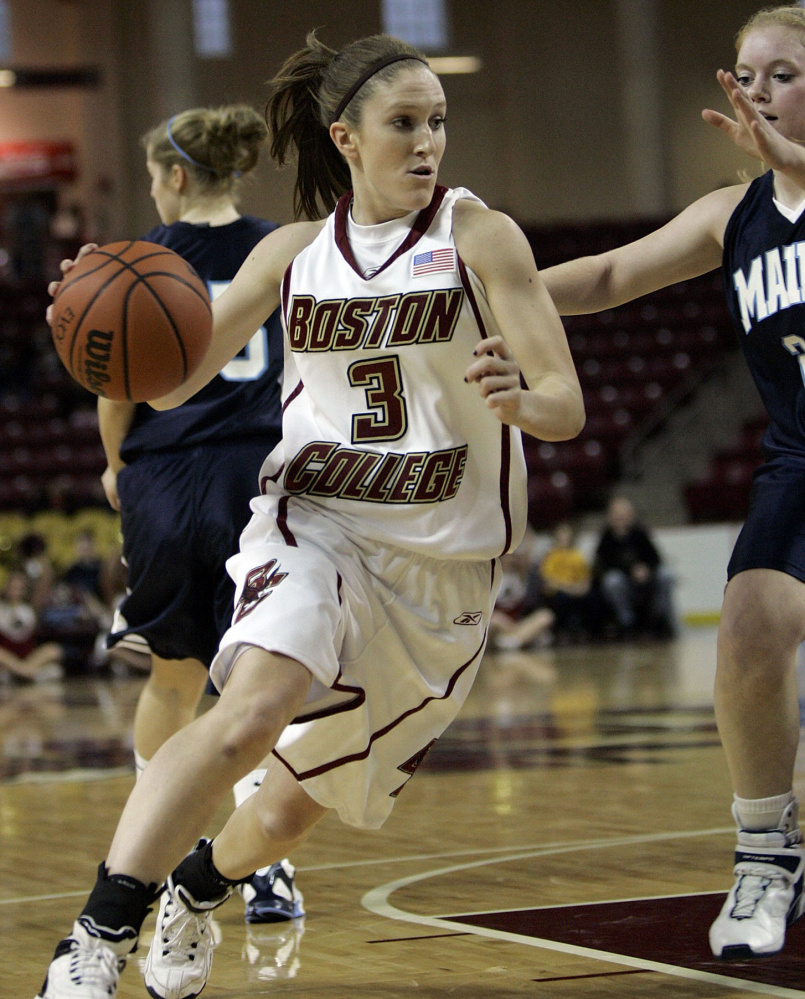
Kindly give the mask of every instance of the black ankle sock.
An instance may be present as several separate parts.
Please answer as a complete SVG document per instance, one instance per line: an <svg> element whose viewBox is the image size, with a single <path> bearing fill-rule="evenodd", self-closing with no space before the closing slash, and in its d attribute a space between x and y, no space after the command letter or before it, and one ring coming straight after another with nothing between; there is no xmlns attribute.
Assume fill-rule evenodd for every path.
<svg viewBox="0 0 805 999"><path fill-rule="evenodd" d="M193 852L184 858L174 871L172 877L174 884L181 884L197 902L209 902L221 900L233 886L250 881L253 875L240 879L230 879L221 874L215 866L212 857L212 842L202 840Z"/></svg>
<svg viewBox="0 0 805 999"><path fill-rule="evenodd" d="M134 878L121 874L109 874L105 864L101 863L98 869L97 881L79 918L89 931L112 941L136 940L143 922L158 894L156 884L146 885Z"/></svg>

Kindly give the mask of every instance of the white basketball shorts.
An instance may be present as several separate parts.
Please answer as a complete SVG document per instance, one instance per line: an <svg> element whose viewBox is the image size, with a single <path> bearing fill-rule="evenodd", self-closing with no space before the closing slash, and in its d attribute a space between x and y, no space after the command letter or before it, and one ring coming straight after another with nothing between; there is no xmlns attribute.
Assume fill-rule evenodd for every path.
<svg viewBox="0 0 805 999"><path fill-rule="evenodd" d="M256 511L241 538L241 551L226 563L237 589L233 624L223 637L210 674L220 690L245 646L260 647L298 660L310 670L314 679L303 713L287 728L275 753L315 801L336 811L346 824L377 829L388 817L396 798L429 749L459 711L473 683L482 656L501 571L496 561L434 560L364 538L359 542L303 500L291 499L279 530L272 498L262 497L252 503Z"/></svg>

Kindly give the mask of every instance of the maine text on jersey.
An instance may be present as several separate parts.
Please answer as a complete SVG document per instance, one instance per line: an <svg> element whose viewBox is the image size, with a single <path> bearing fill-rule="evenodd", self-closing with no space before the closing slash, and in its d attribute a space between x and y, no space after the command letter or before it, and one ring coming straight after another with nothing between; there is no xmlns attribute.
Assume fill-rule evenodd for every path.
<svg viewBox="0 0 805 999"><path fill-rule="evenodd" d="M744 330L748 333L754 322L760 322L781 310L805 302L805 241L769 250L752 260L748 278L741 267L733 273L733 281Z"/></svg>
<svg viewBox="0 0 805 999"><path fill-rule="evenodd" d="M465 296L461 287L431 290L374 298L327 299L319 301L308 295L294 295L287 311L288 338L291 351L304 352L368 349L430 343L442 343L451 341Z"/></svg>

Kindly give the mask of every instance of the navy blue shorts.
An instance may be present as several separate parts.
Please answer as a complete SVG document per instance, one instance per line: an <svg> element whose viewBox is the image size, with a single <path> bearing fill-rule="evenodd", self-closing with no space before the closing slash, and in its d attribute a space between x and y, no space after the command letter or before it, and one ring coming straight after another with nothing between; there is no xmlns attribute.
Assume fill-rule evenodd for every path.
<svg viewBox="0 0 805 999"><path fill-rule="evenodd" d="M123 539L123 555L127 565L128 594L120 608L128 628L109 636L109 646L130 632L143 636L154 653L164 659L195 658L209 667L223 632L228 628L233 608L234 586L225 569L226 559L238 551L240 534L251 516L249 502L259 491L258 476L263 461L276 441L229 443L143 456L121 470L118 479Z"/></svg>
<svg viewBox="0 0 805 999"><path fill-rule="evenodd" d="M762 465L755 474L747 518L738 538L728 566L728 580L743 570L762 568L778 570L805 582L805 459L792 456L778 456Z"/></svg>

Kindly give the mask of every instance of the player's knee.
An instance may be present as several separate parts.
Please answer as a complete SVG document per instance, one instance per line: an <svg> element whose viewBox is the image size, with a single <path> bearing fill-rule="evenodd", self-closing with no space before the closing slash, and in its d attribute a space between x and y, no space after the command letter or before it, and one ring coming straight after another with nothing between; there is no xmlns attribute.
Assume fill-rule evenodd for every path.
<svg viewBox="0 0 805 999"><path fill-rule="evenodd" d="M272 750L285 725L285 719L281 703L272 694L255 691L253 696L247 701L234 705L226 705L230 720L220 749L228 757L245 756L258 762Z"/></svg>
<svg viewBox="0 0 805 999"><path fill-rule="evenodd" d="M801 620L787 620L779 607L768 606L762 595L758 595L757 599L724 600L719 628L719 645L724 659L735 670L750 672L759 668L771 674L777 665L782 670L786 670L802 637Z"/></svg>
<svg viewBox="0 0 805 999"><path fill-rule="evenodd" d="M289 853L302 844L315 824L316 818L306 812L299 811L289 808L278 809L264 806L257 808L257 815L261 825L263 835L268 842L282 847L282 852Z"/></svg>

